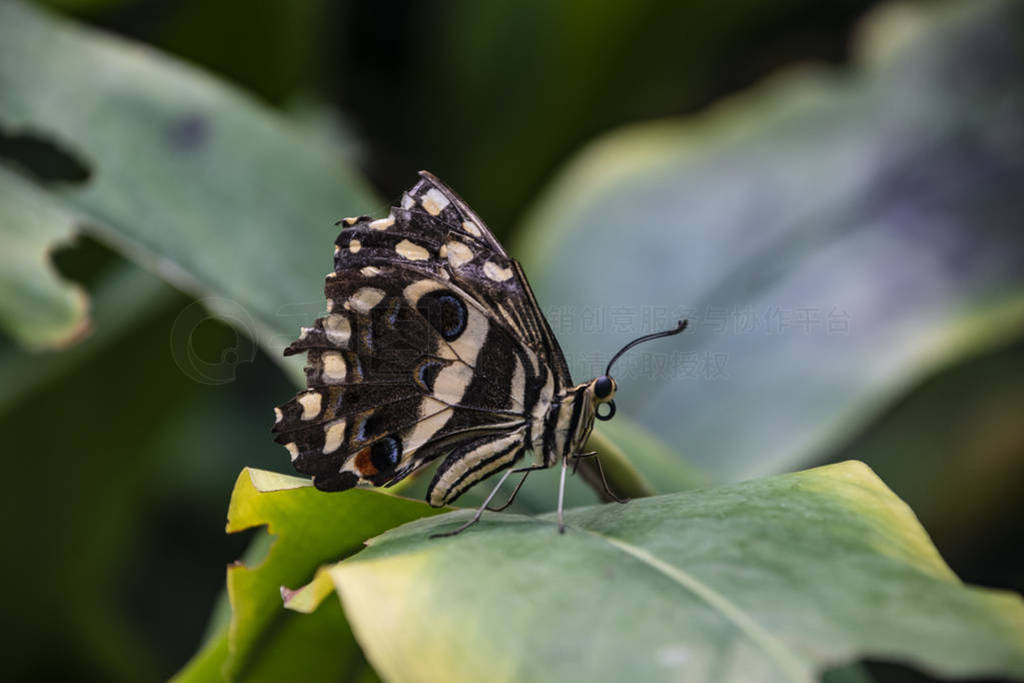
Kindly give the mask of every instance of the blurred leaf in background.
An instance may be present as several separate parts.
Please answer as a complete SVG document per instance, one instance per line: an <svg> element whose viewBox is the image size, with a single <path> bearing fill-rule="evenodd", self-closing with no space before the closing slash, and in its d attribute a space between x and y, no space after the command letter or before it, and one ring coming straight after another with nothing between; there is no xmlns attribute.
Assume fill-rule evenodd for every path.
<svg viewBox="0 0 1024 683"><path fill-rule="evenodd" d="M339 216L382 209L363 173L390 199L424 166L440 173L513 245L580 376L603 364L620 339L683 307L694 327L681 349L666 343L636 357L622 381L621 419L603 434L604 444L635 460L648 484L668 492L851 455L871 461L940 530L939 549L979 582L1022 589L1024 560L1004 539L1020 538L1021 366L1019 192L1022 176L1021 6L1010 2L946 3L936 11L898 7L873 20L851 69L807 70L777 78L696 116L617 132L587 147L549 187L548 178L598 132L643 119L689 113L787 63L809 58L843 62L851 25L871 2L583 3L217 3L116 0L48 2L95 24L160 47L244 86L247 96L157 51L70 26L11 1L0 6L0 229L7 251L0 300L3 427L9 468L34 479L5 496L7 518L33 520L10 529L10 544L23 551L1 578L18 590L7 606L20 628L8 637L14 679L142 680L169 676L194 652L228 563L244 544L221 533L231 482L245 464L286 470L285 456L266 436L270 407L292 391L299 365L280 366L279 348L322 309L321 289ZM550 506L550 480L526 497L527 510ZM644 378L676 358L678 376L657 383ZM521 230L507 229L540 193ZM67 351L26 352L70 340ZM724 356L726 377L707 377ZM50 657L51 643L62 642L65 658ZM735 327L753 311L753 331Z"/></svg>
<svg viewBox="0 0 1024 683"><path fill-rule="evenodd" d="M898 395L938 368L1017 339L1024 323L1024 244L1019 231L1024 177L1024 56L1021 7L1013 3L954 4L932 13L884 12L870 24L853 74L802 70L782 76L690 120L639 125L593 144L558 180L526 224L517 250L532 267L541 300L559 300L553 318L571 323L558 332L577 376L593 376L619 342L685 316L693 321L684 352L671 349L635 360L620 381L619 403L643 425L684 450L691 460L720 480L731 481L798 467L851 437ZM597 342L607 347L603 355L592 354Z"/></svg>
<svg viewBox="0 0 1024 683"><path fill-rule="evenodd" d="M24 352L4 343L0 358L5 384L2 418L7 466L34 484L8 487L2 508L7 519L29 521L7 525L7 543L18 550L3 567L3 580L14 587L5 604L18 626L5 632L11 678L143 680L168 674L191 654L206 622L212 601L223 586L223 565L237 557L244 544L223 539L224 480L247 461L273 466L278 455L251 426L255 415L265 414L257 397L289 388L263 356L226 389L197 383L181 372L168 351L169 332L178 313L189 301L149 275L88 241L57 259L65 272L82 279L92 295L94 334L72 350L27 358ZM196 353L213 361L236 332L209 320L194 335ZM54 656L53 642L61 642L60 656Z"/></svg>

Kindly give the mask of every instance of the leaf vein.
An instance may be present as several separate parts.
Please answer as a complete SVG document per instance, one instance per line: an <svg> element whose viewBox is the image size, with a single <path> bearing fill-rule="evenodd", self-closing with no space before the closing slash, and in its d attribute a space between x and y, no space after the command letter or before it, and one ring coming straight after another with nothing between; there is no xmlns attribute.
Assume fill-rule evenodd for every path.
<svg viewBox="0 0 1024 683"><path fill-rule="evenodd" d="M782 642L766 630L741 608L724 595L685 571L668 563L644 549L617 538L586 529L582 530L616 547L669 578L693 593L735 625L738 630L745 635L771 658L790 680L802 682L811 681L812 676L803 661Z"/></svg>

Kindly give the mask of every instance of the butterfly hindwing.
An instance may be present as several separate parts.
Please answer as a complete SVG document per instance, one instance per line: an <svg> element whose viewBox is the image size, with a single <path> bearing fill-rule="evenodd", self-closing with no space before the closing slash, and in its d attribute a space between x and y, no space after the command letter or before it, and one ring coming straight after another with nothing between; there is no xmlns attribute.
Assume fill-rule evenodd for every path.
<svg viewBox="0 0 1024 683"><path fill-rule="evenodd" d="M527 447L524 428L508 433L489 436L466 443L452 451L438 468L428 488L427 499L431 505L440 506L451 500L455 499L478 482L518 461Z"/></svg>

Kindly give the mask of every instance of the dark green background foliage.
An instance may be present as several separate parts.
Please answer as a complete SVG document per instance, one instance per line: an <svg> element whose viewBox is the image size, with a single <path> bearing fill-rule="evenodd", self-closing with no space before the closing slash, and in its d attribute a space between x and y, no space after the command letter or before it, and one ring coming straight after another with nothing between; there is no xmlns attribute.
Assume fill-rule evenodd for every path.
<svg viewBox="0 0 1024 683"><path fill-rule="evenodd" d="M288 472L287 454L269 440L270 408L292 394L300 365L282 363L279 350L322 309L322 276L330 266L336 218L381 211L427 167L463 195L525 265L579 381L593 374L623 341L689 315L691 330L623 364L618 416L596 440L622 487L665 495L852 459L864 460L914 512L958 577L986 587L1024 590L1024 174L1024 10L1019 2L955 2L876 7L870 1L521 2L263 2L180 0L54 0L0 5L0 415L9 483L4 494L7 677L12 680L155 680L179 672L203 641L210 644L189 675L221 671L226 621L224 565L267 549L264 534L224 534L229 495L243 466ZM297 661L310 662L306 675L374 679L335 599L310 616L289 614L252 637L228 668L241 679L274 678ZM448 579L508 547L558 543L514 523L456 547L480 549L461 560L395 532L383 536L364 563L411 547ZM334 537L330 552L286 580L299 586L318 564L352 552L365 538L426 513L367 496L316 511L341 526L351 504L378 515L360 533ZM840 661L868 653L869 665L834 672L835 680L928 680L883 643L855 637L821 646ZM754 497L804 480L782 478L718 493L644 501L684 516L734 490ZM921 655L914 663L941 675L1021 672L1020 665L957 666ZM523 491L519 513L549 512L555 480L541 476ZM574 514L589 531L616 523L591 510ZM573 507L596 501L577 480L568 493ZM235 523L238 530L276 519L268 513ZM663 520L676 536L700 530ZM336 571L361 580L359 562ZM382 674L402 679L401 666L378 667ZM589 550L556 558L566 568Z"/></svg>

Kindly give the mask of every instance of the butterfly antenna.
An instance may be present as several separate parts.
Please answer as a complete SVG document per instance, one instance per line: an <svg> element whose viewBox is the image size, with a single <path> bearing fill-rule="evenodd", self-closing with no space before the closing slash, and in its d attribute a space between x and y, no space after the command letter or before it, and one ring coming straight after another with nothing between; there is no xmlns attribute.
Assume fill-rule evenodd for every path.
<svg viewBox="0 0 1024 683"><path fill-rule="evenodd" d="M612 366L620 356L622 356L625 352L639 344L655 339L672 336L680 333L686 329L688 321L684 319L679 321L677 327L671 330L664 331L650 334L640 337L632 341L627 344L613 356L608 365L605 372L605 376L610 376L610 371Z"/></svg>

